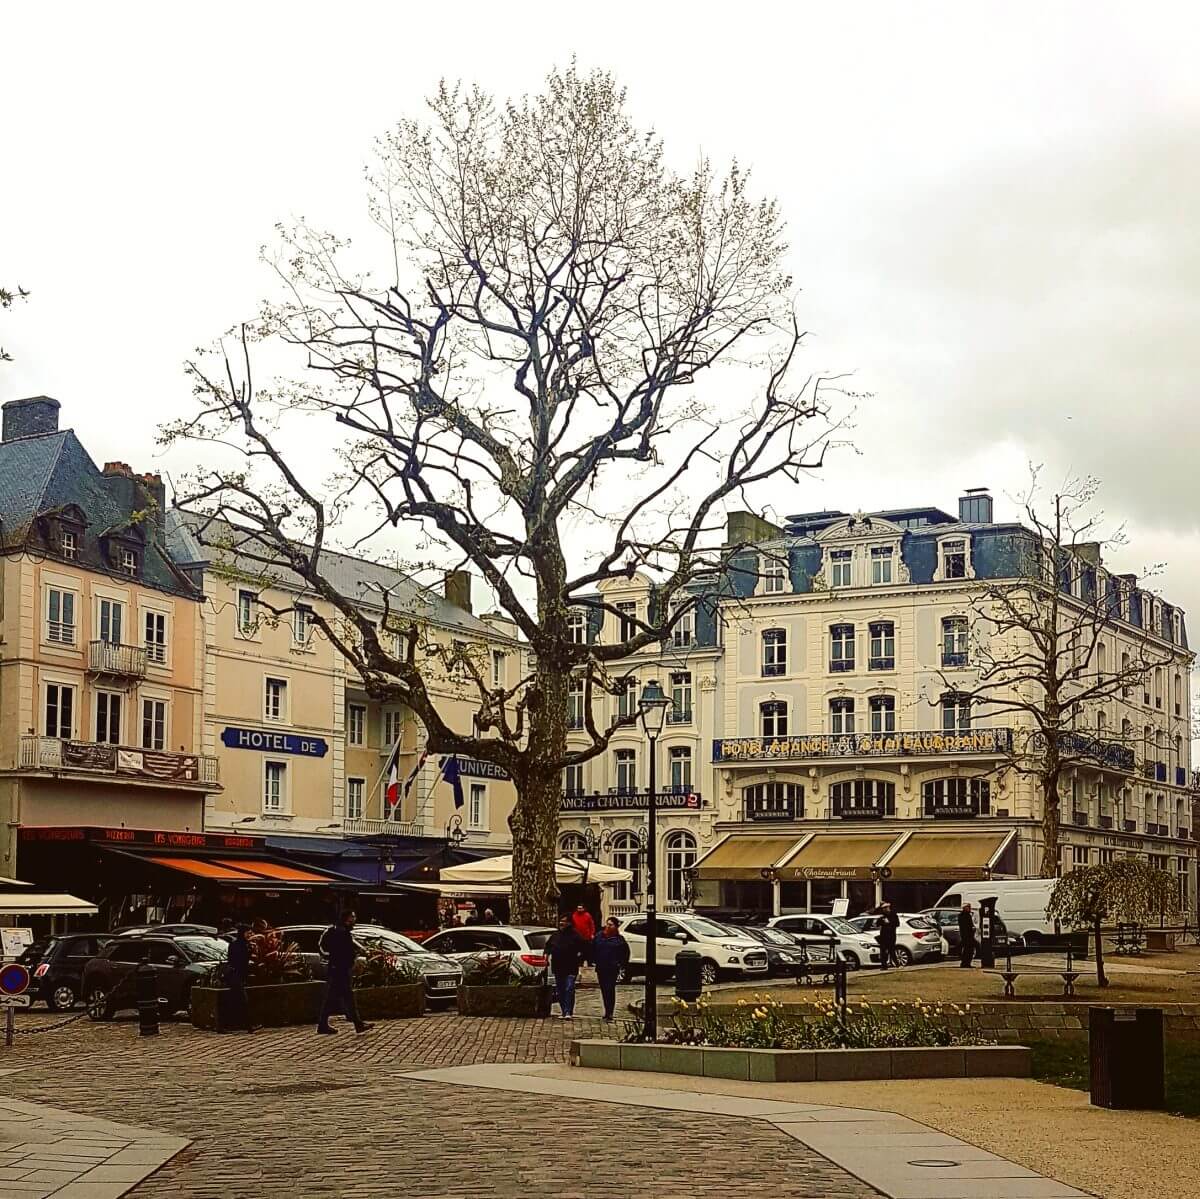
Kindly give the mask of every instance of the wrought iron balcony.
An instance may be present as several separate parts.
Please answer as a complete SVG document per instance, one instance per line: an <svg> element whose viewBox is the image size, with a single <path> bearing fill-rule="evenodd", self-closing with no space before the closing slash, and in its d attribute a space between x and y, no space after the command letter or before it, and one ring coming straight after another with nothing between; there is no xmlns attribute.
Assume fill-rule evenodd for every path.
<svg viewBox="0 0 1200 1199"><path fill-rule="evenodd" d="M1088 813L1077 810L1072 812L1072 821L1075 825L1082 826L1087 826L1089 823Z"/></svg>
<svg viewBox="0 0 1200 1199"><path fill-rule="evenodd" d="M881 656L879 657L871 657L868 661L868 669L872 671L889 671L894 669L895 660L893 656Z"/></svg>
<svg viewBox="0 0 1200 1199"><path fill-rule="evenodd" d="M215 789L220 787L219 760L214 756L172 752L24 734L20 739L18 770L38 772L58 772L81 776L108 776L172 787Z"/></svg>
<svg viewBox="0 0 1200 1199"><path fill-rule="evenodd" d="M1100 815L1098 819L1100 828L1110 830L1113 828L1113 817L1106 815Z"/></svg>
<svg viewBox="0 0 1200 1199"><path fill-rule="evenodd" d="M147 655L144 647L116 644L101 640L89 642L88 669L90 673L95 674L129 678L144 678L146 674Z"/></svg>
<svg viewBox="0 0 1200 1199"><path fill-rule="evenodd" d="M959 668L967 666L968 662L968 655L966 651L942 651L942 667Z"/></svg>
<svg viewBox="0 0 1200 1199"><path fill-rule="evenodd" d="M1179 839L1188 840L1191 836L1191 830L1185 827L1180 827L1176 834Z"/></svg>
<svg viewBox="0 0 1200 1199"><path fill-rule="evenodd" d="M851 658L841 658L830 661L829 668L831 673L849 672L853 672L855 668L855 659Z"/></svg>
<svg viewBox="0 0 1200 1199"><path fill-rule="evenodd" d="M419 837L436 835L419 822L409 822L375 819L345 819L342 823L342 834L348 836L383 836L387 835Z"/></svg>
<svg viewBox="0 0 1200 1199"><path fill-rule="evenodd" d="M1126 819L1123 822L1123 831L1128 832L1136 832L1137 828L1136 820Z"/></svg>
<svg viewBox="0 0 1200 1199"><path fill-rule="evenodd" d="M669 711L667 721L670 724L692 724L693 714L691 707L683 708L672 707Z"/></svg>

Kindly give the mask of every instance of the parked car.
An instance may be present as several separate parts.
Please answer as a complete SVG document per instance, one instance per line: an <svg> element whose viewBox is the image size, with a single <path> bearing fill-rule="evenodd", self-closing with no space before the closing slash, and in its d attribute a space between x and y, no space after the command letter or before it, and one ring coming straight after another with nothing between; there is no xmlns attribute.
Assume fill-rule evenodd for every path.
<svg viewBox="0 0 1200 1199"><path fill-rule="evenodd" d="M213 965L226 959L229 946L226 941L212 937L174 936L118 936L110 941L83 968L81 985L89 1016L94 1021L110 1020L116 1011L137 1008L137 996L132 973L146 956L155 973L160 1007L168 1014L188 1010L192 986L205 978Z"/></svg>
<svg viewBox="0 0 1200 1199"><path fill-rule="evenodd" d="M444 955L452 959L478 954L504 954L518 957L524 965L537 969L546 969L549 978L549 960L545 952L547 943L555 930L545 926L505 925L471 925L446 929L434 934L422 943L422 949Z"/></svg>
<svg viewBox="0 0 1200 1199"><path fill-rule="evenodd" d="M766 926L780 929L802 940L817 939L828 941L831 937L836 940L839 953L851 969L857 969L865 965L878 964L880 959L879 946L874 937L861 932L843 918L820 914L809 913L805 914L787 914L771 918Z"/></svg>
<svg viewBox="0 0 1200 1199"><path fill-rule="evenodd" d="M958 954L961 942L958 926L959 909L939 908L930 908L919 914L936 924L945 943L947 954ZM1005 922L997 915L994 919L993 944L997 949L1006 950L1010 948L1010 939Z"/></svg>
<svg viewBox="0 0 1200 1199"><path fill-rule="evenodd" d="M1054 922L1047 917L1046 911L1050 896L1058 880L1053 878L1011 879L958 883L948 888L934 906L939 909L947 909L957 914L965 902L971 902L977 923L981 899L994 896L997 900L995 911L1003 920L1010 937L1033 950L1042 942L1054 942L1059 935Z"/></svg>
<svg viewBox="0 0 1200 1199"><path fill-rule="evenodd" d="M352 934L357 945L364 950L379 949L414 964L420 968L424 980L427 1000L431 1004L454 1004L462 977L461 967L448 957L430 949L428 943L420 944L383 926L360 924L355 926ZM278 929L286 941L293 943L310 968L314 978L323 979L327 973L327 958L321 947L321 941L329 925L288 925Z"/></svg>
<svg viewBox="0 0 1200 1199"><path fill-rule="evenodd" d="M54 938L47 936L36 939L23 949L21 953L15 959L16 963L28 967L31 971L40 961L42 956Z"/></svg>
<svg viewBox="0 0 1200 1199"><path fill-rule="evenodd" d="M81 933L63 935L49 939L32 970L30 991L34 1000L44 1001L51 1011L60 1011L73 1009L82 995L82 975L87 963L96 956L110 939L106 934Z"/></svg>
<svg viewBox="0 0 1200 1199"><path fill-rule="evenodd" d="M942 957L945 947L936 924L922 916L897 913L899 920L896 941L896 958L903 965L910 965L916 962ZM849 920L853 926L877 939L881 918L877 915L863 915Z"/></svg>
<svg viewBox="0 0 1200 1199"><path fill-rule="evenodd" d="M131 925L112 930L108 935L114 937L154 935L173 937L178 936L195 936L216 937L219 931L215 926L193 923L172 923L156 925Z"/></svg>
<svg viewBox="0 0 1200 1199"><path fill-rule="evenodd" d="M739 935L745 934L762 943L767 954L769 975L793 977L802 972L805 958L797 940L787 933L775 928L756 926L741 926L729 925L730 930Z"/></svg>
<svg viewBox="0 0 1200 1199"><path fill-rule="evenodd" d="M664 973L673 971L676 955L683 949L698 951L702 958L702 978L706 985L716 982L724 974L748 974L765 975L768 970L768 956L764 945L745 931L697 915L673 914L657 915L656 938L656 962ZM620 918L620 928L630 947L629 976L645 972L648 917L644 912Z"/></svg>

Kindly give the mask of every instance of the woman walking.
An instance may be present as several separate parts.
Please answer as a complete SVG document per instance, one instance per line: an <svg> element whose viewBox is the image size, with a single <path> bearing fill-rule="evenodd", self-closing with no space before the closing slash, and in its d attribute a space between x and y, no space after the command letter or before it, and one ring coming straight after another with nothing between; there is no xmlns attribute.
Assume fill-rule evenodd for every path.
<svg viewBox="0 0 1200 1199"><path fill-rule="evenodd" d="M588 943L582 939L576 930L569 915L564 915L560 917L558 930L549 938L546 948L555 982L561 1018L573 1019L576 983L581 962L587 957L590 948Z"/></svg>
<svg viewBox="0 0 1200 1199"><path fill-rule="evenodd" d="M628 965L630 958L630 947L620 932L617 919L610 917L592 943L591 952L592 963L596 971L604 1008L604 1020L611 1023L614 1018L617 980L622 970Z"/></svg>

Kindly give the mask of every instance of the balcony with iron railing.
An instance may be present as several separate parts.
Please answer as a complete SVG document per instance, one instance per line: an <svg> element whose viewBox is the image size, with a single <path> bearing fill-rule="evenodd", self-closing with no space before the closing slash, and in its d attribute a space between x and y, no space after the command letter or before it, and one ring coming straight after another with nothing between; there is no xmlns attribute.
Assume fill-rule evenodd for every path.
<svg viewBox="0 0 1200 1199"><path fill-rule="evenodd" d="M417 837L433 836L434 832L418 821L409 822L394 820L370 819L345 819L342 823L342 834L348 836L394 836Z"/></svg>
<svg viewBox="0 0 1200 1199"><path fill-rule="evenodd" d="M219 759L209 755L183 753L33 735L21 735L17 769L23 772L44 772L61 773L79 777L108 777L169 787L220 789Z"/></svg>
<svg viewBox="0 0 1200 1199"><path fill-rule="evenodd" d="M88 671L93 674L140 679L146 677L147 653L145 647L116 644L102 640L89 642L88 653Z"/></svg>
<svg viewBox="0 0 1200 1199"><path fill-rule="evenodd" d="M667 723L672 725L691 724L693 719L693 712L691 706L685 708L679 707L672 707L668 712Z"/></svg>

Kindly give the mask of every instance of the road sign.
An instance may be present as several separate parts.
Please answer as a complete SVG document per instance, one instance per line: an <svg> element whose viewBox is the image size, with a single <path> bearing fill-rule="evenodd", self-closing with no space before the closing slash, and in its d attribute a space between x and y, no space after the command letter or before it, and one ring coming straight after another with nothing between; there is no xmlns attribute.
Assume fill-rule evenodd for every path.
<svg viewBox="0 0 1200 1199"><path fill-rule="evenodd" d="M14 995L8 994L0 994L0 1007L27 1007L31 1006L32 1000L32 996L25 994Z"/></svg>
<svg viewBox="0 0 1200 1199"><path fill-rule="evenodd" d="M10 963L0 968L0 994L7 996L17 996L22 994L27 990L30 980L30 973L26 967L17 963Z"/></svg>

